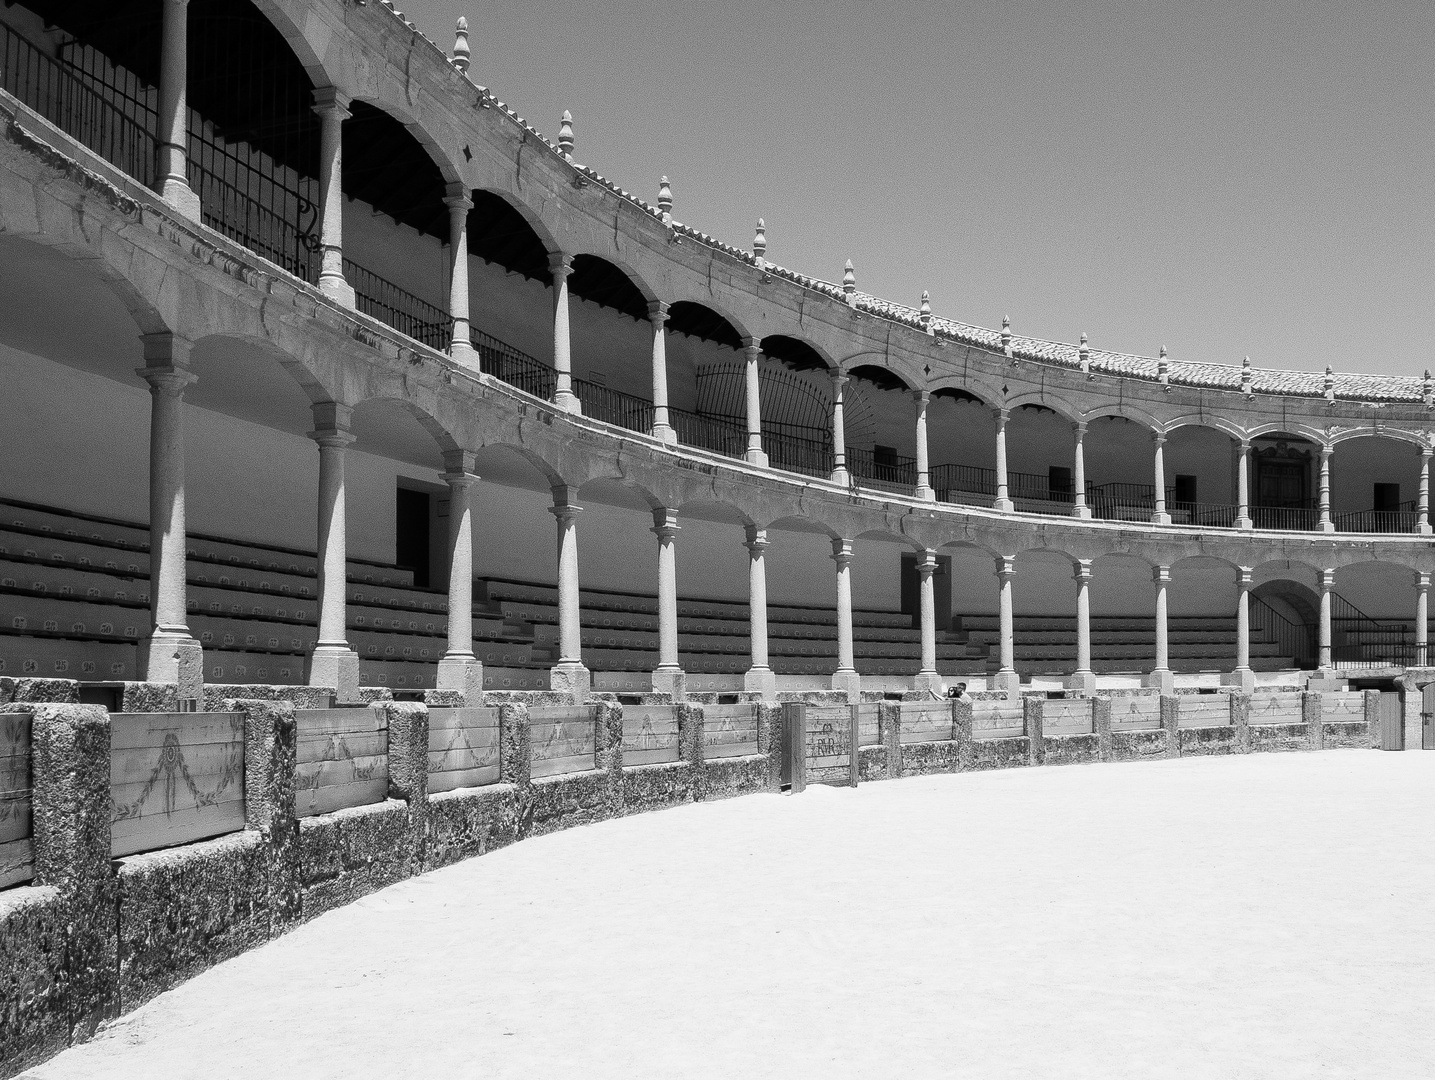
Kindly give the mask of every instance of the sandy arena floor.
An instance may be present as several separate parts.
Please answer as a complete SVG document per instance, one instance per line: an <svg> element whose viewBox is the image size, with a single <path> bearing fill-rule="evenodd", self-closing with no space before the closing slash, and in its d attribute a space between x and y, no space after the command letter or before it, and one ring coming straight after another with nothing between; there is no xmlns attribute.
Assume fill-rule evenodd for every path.
<svg viewBox="0 0 1435 1080"><path fill-rule="evenodd" d="M389 888L196 978L26 1076L49 1078L193 1078L708 1077L1236 1078L1435 1077L1435 753L1331 752L1021 770L917 779L685 807L543 837Z"/></svg>

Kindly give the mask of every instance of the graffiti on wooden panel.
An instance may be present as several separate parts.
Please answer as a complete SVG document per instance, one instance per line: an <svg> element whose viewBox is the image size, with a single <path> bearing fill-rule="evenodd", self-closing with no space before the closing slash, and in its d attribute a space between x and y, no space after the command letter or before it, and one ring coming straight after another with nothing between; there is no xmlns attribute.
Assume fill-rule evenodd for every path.
<svg viewBox="0 0 1435 1080"><path fill-rule="evenodd" d="M1183 728L1230 726L1230 704L1228 695L1222 694L1210 695L1183 695L1180 699L1179 724Z"/></svg>
<svg viewBox="0 0 1435 1080"><path fill-rule="evenodd" d="M27 713L0 714L0 841L28 835L30 812L30 718Z"/></svg>
<svg viewBox="0 0 1435 1080"><path fill-rule="evenodd" d="M729 705L725 706L704 706L703 751L707 757L735 756L758 753L758 724L755 705Z"/></svg>
<svg viewBox="0 0 1435 1080"><path fill-rule="evenodd" d="M1304 720L1300 693L1277 693L1252 696L1248 713L1248 722L1252 725L1271 725L1300 723Z"/></svg>
<svg viewBox="0 0 1435 1080"><path fill-rule="evenodd" d="M1133 730L1152 729L1160 727L1159 696L1152 694L1147 695L1131 695L1111 698L1111 726L1113 730Z"/></svg>
<svg viewBox="0 0 1435 1080"><path fill-rule="evenodd" d="M430 754L452 755L457 754L463 755L471 768L489 767L499 764L499 745L495 738L497 724L496 720L489 725L467 725L456 723L448 727L431 728ZM440 710L431 710L431 717Z"/></svg>
<svg viewBox="0 0 1435 1080"><path fill-rule="evenodd" d="M1327 692L1322 694L1322 720L1329 722L1350 722L1365 723L1365 705L1363 692Z"/></svg>
<svg viewBox="0 0 1435 1080"><path fill-rule="evenodd" d="M167 818L178 812L213 806L236 799L242 786L244 767L243 714L228 714L230 738L221 742L217 758L213 752L216 744L211 742L183 745L178 729L164 730L160 746L129 746L115 754L116 761L128 756L132 770L136 759L152 762L133 797L120 802L112 797L111 821L116 822L163 813ZM189 760L202 752L207 759L202 766ZM167 717L156 713L155 718L162 726ZM132 782L123 786L132 790Z"/></svg>
<svg viewBox="0 0 1435 1080"><path fill-rule="evenodd" d="M592 721L580 721L556 721L544 726L549 730L535 744L534 751L537 758L566 758L594 754L594 737Z"/></svg>
<svg viewBox="0 0 1435 1080"><path fill-rule="evenodd" d="M1081 734L1089 734L1092 730L1092 702L1088 699L1049 699L1043 703L1043 733L1050 736Z"/></svg>
<svg viewBox="0 0 1435 1080"><path fill-rule="evenodd" d="M973 739L992 739L1022 736L1025 732L1023 705L1019 702L1014 702L978 699L973 705Z"/></svg>

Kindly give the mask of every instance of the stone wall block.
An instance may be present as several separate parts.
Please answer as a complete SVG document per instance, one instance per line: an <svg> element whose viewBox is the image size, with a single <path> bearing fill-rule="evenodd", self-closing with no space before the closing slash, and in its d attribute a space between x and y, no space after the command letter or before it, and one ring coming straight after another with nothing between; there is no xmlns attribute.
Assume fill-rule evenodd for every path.
<svg viewBox="0 0 1435 1080"><path fill-rule="evenodd" d="M618 815L622 810L623 778L623 756L622 752L623 730L623 716L622 707L619 703L599 700L590 703L595 707L596 769L608 775L607 812Z"/></svg>
<svg viewBox="0 0 1435 1080"><path fill-rule="evenodd" d="M99 705L36 703L32 708L33 835L36 884L54 886L58 890L66 919L63 966L59 974L71 1041L87 1039L102 1020L114 1015L118 1007L117 885L111 862L110 811L110 764L111 732L108 712Z"/></svg>
<svg viewBox="0 0 1435 1080"><path fill-rule="evenodd" d="M768 764L766 783L766 790L781 791L782 737L782 713L780 704L769 702L757 702L758 733L758 752L767 756Z"/></svg>
<svg viewBox="0 0 1435 1080"><path fill-rule="evenodd" d="M385 718L388 735L388 760L389 798L401 800L407 804L413 857L421 863L428 804L428 748L429 734L427 706L421 702L392 701L371 705Z"/></svg>
<svg viewBox="0 0 1435 1080"><path fill-rule="evenodd" d="M879 744L885 751L886 763L885 778L897 778L903 775L901 732L901 703L894 701L884 701L878 704L878 722Z"/></svg>
<svg viewBox="0 0 1435 1080"><path fill-rule="evenodd" d="M1159 702L1159 708L1161 727L1167 733L1168 743L1167 757L1178 757L1180 753L1180 698L1176 695L1161 695Z"/></svg>
<svg viewBox="0 0 1435 1080"><path fill-rule="evenodd" d="M1324 749L1325 744L1323 716L1323 700L1320 692L1303 692L1301 700L1302 706L1302 717L1307 726L1309 749L1316 750Z"/></svg>
<svg viewBox="0 0 1435 1080"><path fill-rule="evenodd" d="M1242 754L1250 753L1252 748L1249 721L1249 712L1251 696L1247 694L1234 692L1229 695L1231 725L1235 733L1235 752Z"/></svg>
<svg viewBox="0 0 1435 1080"><path fill-rule="evenodd" d="M1107 697L1093 697L1092 702L1092 729L1097 738L1098 750L1098 761L1109 762L1115 759L1111 722L1111 699Z"/></svg>
<svg viewBox="0 0 1435 1080"><path fill-rule="evenodd" d="M129 681L124 683L121 698L121 711L125 713L171 713L180 711L180 686L176 683L162 683Z"/></svg>
<svg viewBox="0 0 1435 1080"><path fill-rule="evenodd" d="M975 752L973 730L974 712L972 700L955 700L952 707L953 713L953 739L957 744L956 752L957 768L962 771L969 771L975 767Z"/></svg>
<svg viewBox="0 0 1435 1080"><path fill-rule="evenodd" d="M691 798L696 801L702 800L706 795L704 760L704 719L702 707L694 704L678 703L673 706L678 729L678 748L679 760L685 764L689 773L689 790Z"/></svg>
<svg viewBox="0 0 1435 1080"><path fill-rule="evenodd" d="M222 711L244 712L245 754L245 810L247 827L260 833L266 853L271 931L276 934L301 917L302 891L298 858L298 827L295 811L295 786L297 730L293 704L286 702L251 700L222 701Z"/></svg>
<svg viewBox="0 0 1435 1080"><path fill-rule="evenodd" d="M1366 690L1363 694L1364 717L1368 729L1369 745L1372 749L1379 749L1381 745L1380 719L1381 711L1381 693L1377 690Z"/></svg>
<svg viewBox="0 0 1435 1080"><path fill-rule="evenodd" d="M1043 729L1044 698L1031 696L1023 698L1024 727L1028 743L1028 759L1031 766L1041 765L1044 761L1045 751Z"/></svg>
<svg viewBox="0 0 1435 1080"><path fill-rule="evenodd" d="M36 678L16 678L0 675L0 703L64 703L75 704L79 702L78 684L75 680Z"/></svg>

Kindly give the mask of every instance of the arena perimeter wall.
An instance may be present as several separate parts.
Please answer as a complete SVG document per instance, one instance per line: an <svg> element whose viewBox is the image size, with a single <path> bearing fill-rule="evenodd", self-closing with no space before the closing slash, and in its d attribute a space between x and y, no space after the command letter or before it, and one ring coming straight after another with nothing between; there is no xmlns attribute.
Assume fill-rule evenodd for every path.
<svg viewBox="0 0 1435 1080"><path fill-rule="evenodd" d="M244 830L208 839L119 858L111 857L111 717L101 706L77 704L75 683L36 679L0 687L0 711L28 713L32 729L34 882L0 891L0 1076L8 1077L91 1035L101 1023L307 919L402 879L547 832L645 810L781 789L781 708L757 706L757 753L705 759L701 706L676 705L677 760L624 766L623 706L606 701L595 704L593 770L534 778L529 706L516 701L499 705L499 777L488 786L429 793L429 707L417 702L377 702L387 733L387 798L305 818L296 811L296 726L294 705L287 701L232 700L222 706L243 716ZM1204 728L1181 724L1180 697L1162 698L1152 714L1160 724L1143 730L1112 730L1110 698L1091 699L1076 733L1044 734L1046 701L1026 698L1020 737L974 738L971 703L952 702L950 738L924 742L902 740L903 702L877 702L878 744L857 747L861 781L967 770L1203 754L1377 746L1379 694L1371 693L1333 720L1317 694L1300 694L1299 722L1250 724L1250 697L1231 693ZM1069 731L1071 708L1065 707L1059 724Z"/></svg>

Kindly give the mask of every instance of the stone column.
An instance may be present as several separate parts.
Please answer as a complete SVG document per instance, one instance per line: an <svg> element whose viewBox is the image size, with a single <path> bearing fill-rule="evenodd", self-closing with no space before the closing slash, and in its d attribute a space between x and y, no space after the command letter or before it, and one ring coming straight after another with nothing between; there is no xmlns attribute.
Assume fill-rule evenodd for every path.
<svg viewBox="0 0 1435 1080"><path fill-rule="evenodd" d="M321 237L321 264L318 284L322 293L341 305L351 308L355 306L355 292L345 279L343 264L342 123L350 117L349 99L333 87L314 90L314 108L321 121L320 151Z"/></svg>
<svg viewBox="0 0 1435 1080"><path fill-rule="evenodd" d="M1174 676L1169 664L1168 605L1168 589L1171 578L1170 566L1158 566L1153 569L1153 580L1156 588L1155 607L1155 665L1145 680L1145 685L1158 688L1163 696L1175 694Z"/></svg>
<svg viewBox="0 0 1435 1080"><path fill-rule="evenodd" d="M765 551L769 545L765 529L754 526L745 526L745 545L749 553L749 589L751 665L744 678L744 692L761 694L764 700L774 700L776 695L775 675L769 667L767 601L765 567Z"/></svg>
<svg viewBox="0 0 1435 1080"><path fill-rule="evenodd" d="M1077 635L1077 663L1075 672L1065 680L1065 686L1091 696L1096 690L1095 676L1092 667L1089 590L1092 573L1092 559L1077 559L1074 568L1074 578L1077 584L1076 607Z"/></svg>
<svg viewBox="0 0 1435 1080"><path fill-rule="evenodd" d="M914 495L917 500L935 501L935 493L930 483L927 418L927 410L931 395L927 390L919 390L914 392L916 430L916 461L917 477Z"/></svg>
<svg viewBox="0 0 1435 1080"><path fill-rule="evenodd" d="M1238 477L1238 512L1234 527L1248 530L1254 527L1250 511L1250 466L1251 442L1242 440L1239 444Z"/></svg>
<svg viewBox="0 0 1435 1080"><path fill-rule="evenodd" d="M996 510L1009 512L1013 510L1014 506L1009 494L1006 435L1006 427L1010 414L1005 407L993 410L996 422L996 494L993 505Z"/></svg>
<svg viewBox="0 0 1435 1080"><path fill-rule="evenodd" d="M843 411L844 403L844 388L850 378L840 370L834 370L831 375L833 398L833 434L834 468L830 478L832 482L845 485L850 484L850 476L845 463L845 427Z"/></svg>
<svg viewBox="0 0 1435 1080"><path fill-rule="evenodd" d="M916 565L919 576L920 596L920 619L921 667L914 680L914 689L918 691L929 691L937 696L945 695L945 686L936 666L936 601L935 597L937 561L937 552L932 549L923 549Z"/></svg>
<svg viewBox="0 0 1435 1080"><path fill-rule="evenodd" d="M666 325L670 305L660 301L652 301L647 305L652 328L651 368L653 403L654 408L651 435L669 445L677 444L677 435L670 422L666 357Z"/></svg>
<svg viewBox="0 0 1435 1080"><path fill-rule="evenodd" d="M471 341L469 276L467 234L467 218L474 205L463 184L452 184L444 201L449 211L451 268L449 307L452 324L452 332L449 353L452 358L466 362L477 369L478 363Z"/></svg>
<svg viewBox="0 0 1435 1080"><path fill-rule="evenodd" d="M1415 651L1414 664L1418 667L1428 666L1428 599L1431 576L1427 573L1417 574L1414 638Z"/></svg>
<svg viewBox="0 0 1435 1080"><path fill-rule="evenodd" d="M1014 668L1014 612L1012 584L1015 573L1014 558L999 557L996 561L997 575L999 583L999 608L1000 668L994 680L995 688L1015 692L1020 689L1020 679Z"/></svg>
<svg viewBox="0 0 1435 1080"><path fill-rule="evenodd" d="M471 492L479 478L474 472L474 454L468 451L456 450L444 454L446 470L442 477L449 485L449 518L448 643L446 653L439 661L436 685L439 690L455 690L463 693L465 707L477 707L482 704L483 684L483 666L473 652L473 553Z"/></svg>
<svg viewBox="0 0 1435 1080"><path fill-rule="evenodd" d="M550 688L556 692L573 694L576 703L586 702L591 686L591 675L582 662L578 552L576 529L576 518L582 508L572 502L577 490L560 484L553 488L554 507L550 508L557 521L557 549L559 636L559 660L550 672Z"/></svg>
<svg viewBox="0 0 1435 1080"><path fill-rule="evenodd" d="M141 681L177 684L179 697L187 701L202 700L203 666L202 648L187 628L184 409L183 397L186 387L196 378L188 368L189 343L170 334L153 334L142 337L146 366L137 371L151 387L151 404L149 459L150 571L152 631L137 650Z"/></svg>
<svg viewBox="0 0 1435 1080"><path fill-rule="evenodd" d="M1074 466L1074 495L1073 516L1082 519L1089 519L1092 515L1086 499L1086 486L1084 456L1084 439L1089 426L1084 422L1078 422L1072 425L1075 433Z"/></svg>
<svg viewBox="0 0 1435 1080"><path fill-rule="evenodd" d="M334 687L338 704L359 702L359 659L346 640L346 590L347 586L345 450L355 440L349 429L351 408L333 402L312 406L316 429L308 434L319 446L318 538L317 555L319 623L317 641L309 662L308 685Z"/></svg>
<svg viewBox="0 0 1435 1080"><path fill-rule="evenodd" d="M1320 531L1329 533L1335 531L1331 513L1330 490L1330 463L1333 452L1333 446L1322 446L1320 453L1319 476L1319 491Z"/></svg>
<svg viewBox="0 0 1435 1080"><path fill-rule="evenodd" d="M553 360L556 378L553 402L560 410L581 415L581 403L572 389L571 347L568 279L572 272L573 256L558 252L550 252L549 265L552 276L554 309L553 322Z"/></svg>
<svg viewBox="0 0 1435 1080"><path fill-rule="evenodd" d="M1236 646L1236 664L1233 671L1222 676L1222 684L1238 687L1242 693L1254 693L1254 674L1250 664L1250 624L1249 609L1252 580L1252 567L1238 567L1238 583Z"/></svg>
<svg viewBox="0 0 1435 1080"><path fill-rule="evenodd" d="M187 104L187 20L188 0L162 0L161 65L157 125L159 140L159 192L164 200L191 220L199 221L201 217L200 199L189 185L187 174L188 109Z"/></svg>
<svg viewBox="0 0 1435 1080"><path fill-rule="evenodd" d="M659 665L652 675L653 692L670 694L675 702L684 699L684 674L679 663L676 568L675 555L675 541L679 528L677 524L678 513L675 509L660 508L653 511L654 526L652 530L658 539L658 607L659 629Z"/></svg>
<svg viewBox="0 0 1435 1080"><path fill-rule="evenodd" d="M1154 450L1154 507L1152 519L1153 524L1171 524L1171 518L1166 508L1165 496L1166 486L1166 477L1164 463L1164 446L1166 442L1166 435L1162 432L1154 432L1153 436Z"/></svg>
<svg viewBox="0 0 1435 1080"><path fill-rule="evenodd" d="M1318 678L1334 679L1335 675L1332 653L1332 598L1335 570L1321 570L1319 577L1320 596Z"/></svg>
<svg viewBox="0 0 1435 1080"><path fill-rule="evenodd" d="M759 361L763 351L755 338L743 337L742 348L745 359L746 413L747 447L744 457L745 462L761 467L768 467L769 459L762 447L760 376Z"/></svg>
<svg viewBox="0 0 1435 1080"><path fill-rule="evenodd" d="M846 690L851 703L859 701L860 678L855 668L853 637L852 604L850 569L853 553L853 541L846 539L833 539L832 544L832 557L836 565L836 585L838 648L838 666L832 677L833 690Z"/></svg>
<svg viewBox="0 0 1435 1080"><path fill-rule="evenodd" d="M1433 449L1429 446L1422 446L1420 450L1421 460L1417 507L1418 513L1416 532L1423 535L1429 535L1433 532L1430 520L1429 491L1430 487L1430 468Z"/></svg>

